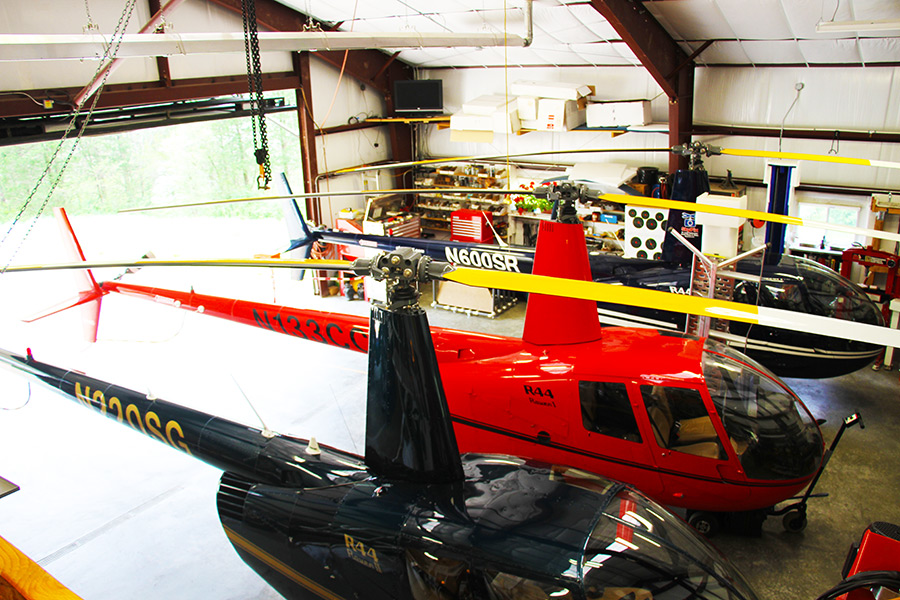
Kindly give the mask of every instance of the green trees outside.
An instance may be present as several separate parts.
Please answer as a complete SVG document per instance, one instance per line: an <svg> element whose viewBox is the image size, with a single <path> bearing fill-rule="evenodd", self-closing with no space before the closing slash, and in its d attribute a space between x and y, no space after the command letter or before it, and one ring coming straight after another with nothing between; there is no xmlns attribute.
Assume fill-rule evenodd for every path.
<svg viewBox="0 0 900 600"><path fill-rule="evenodd" d="M49 202L45 214L54 206L64 206L72 214L111 214L126 208L274 194L257 189L258 168L255 163L250 119L241 118L160 127L115 134L82 138ZM10 221L19 212L60 142L51 141L0 147L0 223ZM301 167L296 115L292 112L267 115L267 128L273 177L284 171L296 190L301 184ZM158 211L161 216L189 216L280 217L280 208L277 202L243 203L211 207ZM51 183L58 176L75 136L73 131L22 218L32 217L46 199Z"/></svg>

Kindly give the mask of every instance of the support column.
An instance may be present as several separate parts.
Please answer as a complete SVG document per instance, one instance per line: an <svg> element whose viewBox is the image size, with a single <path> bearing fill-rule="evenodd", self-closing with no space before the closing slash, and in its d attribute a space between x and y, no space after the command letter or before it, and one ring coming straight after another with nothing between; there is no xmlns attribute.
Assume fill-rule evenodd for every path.
<svg viewBox="0 0 900 600"><path fill-rule="evenodd" d="M300 87L296 91L296 101L300 134L301 159L303 174L303 188L306 193L316 192L316 179L318 175L317 154L315 140L315 126L312 113L312 96L309 52L292 53L292 59L295 71L300 78ZM307 217L317 224L322 224L320 199L309 197L306 201Z"/></svg>

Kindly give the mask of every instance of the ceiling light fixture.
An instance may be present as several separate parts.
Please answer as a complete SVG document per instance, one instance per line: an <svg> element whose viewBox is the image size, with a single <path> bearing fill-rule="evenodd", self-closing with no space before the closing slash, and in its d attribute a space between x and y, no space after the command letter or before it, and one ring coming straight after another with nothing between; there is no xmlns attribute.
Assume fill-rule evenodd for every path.
<svg viewBox="0 0 900 600"><path fill-rule="evenodd" d="M493 33L442 33L396 32L374 33L340 32L259 32L259 49L264 52L291 51L449 47L526 46L526 38L501 32ZM117 57L138 57L209 53L244 53L244 37L242 32L225 33L143 34L125 34L117 53ZM106 42L100 34L58 34L54 35L2 34L0 38L0 61L56 59L95 59L103 56Z"/></svg>
<svg viewBox="0 0 900 600"><path fill-rule="evenodd" d="M817 23L816 28L816 33L862 32L873 31L895 31L900 30L900 20L895 19L889 20L872 20L850 21L826 21Z"/></svg>

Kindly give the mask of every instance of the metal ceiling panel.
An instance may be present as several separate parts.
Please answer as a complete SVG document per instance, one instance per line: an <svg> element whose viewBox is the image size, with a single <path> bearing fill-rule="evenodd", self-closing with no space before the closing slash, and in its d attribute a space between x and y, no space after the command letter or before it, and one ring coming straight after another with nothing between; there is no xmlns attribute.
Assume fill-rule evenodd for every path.
<svg viewBox="0 0 900 600"><path fill-rule="evenodd" d="M571 4L566 7L584 28L595 35L596 39L607 40L619 40L620 36L605 18L590 5L586 4Z"/></svg>
<svg viewBox="0 0 900 600"><path fill-rule="evenodd" d="M862 57L863 63L868 64L882 62L897 64L900 60L900 38L895 37L891 38L881 38L877 39L867 38L863 38L859 39L859 46Z"/></svg>
<svg viewBox="0 0 900 600"><path fill-rule="evenodd" d="M598 66L641 65L639 60L624 42L598 42L589 44L573 44L568 47L568 50L579 56L588 64Z"/></svg>
<svg viewBox="0 0 900 600"><path fill-rule="evenodd" d="M746 0L716 0L719 10L738 39L746 40L789 39L796 37L783 10L783 0L754 0L750 3Z"/></svg>
<svg viewBox="0 0 900 600"><path fill-rule="evenodd" d="M798 40L798 45L808 64L860 63L862 58L856 39L826 39L824 40Z"/></svg>
<svg viewBox="0 0 900 600"><path fill-rule="evenodd" d="M768 64L805 64L805 59L799 48L797 42L790 40L771 40L759 41L752 40L740 42L743 49L752 63L757 65Z"/></svg>
<svg viewBox="0 0 900 600"><path fill-rule="evenodd" d="M534 10L534 19L535 27L545 34L538 38L545 42L549 40L562 44L573 43L583 43L596 41L597 37L591 30L585 27L569 9L569 7L563 6L548 8L537 5Z"/></svg>
<svg viewBox="0 0 900 600"><path fill-rule="evenodd" d="M847 18L851 20L895 19L900 19L900 4L895 0L852 0L848 5L850 14ZM835 20L843 20L843 17L838 16Z"/></svg>
<svg viewBox="0 0 900 600"><path fill-rule="evenodd" d="M817 40L844 37L840 34L820 34L816 32L816 24L821 21L830 20L834 11L834 1L824 3L820 0L782 0L782 9L793 33L794 38ZM844 6L845 10L850 11ZM849 19L849 11L847 14Z"/></svg>
<svg viewBox="0 0 900 600"><path fill-rule="evenodd" d="M717 0L656 0L644 2L644 6L676 40L732 39L736 37L723 13L719 10Z"/></svg>
<svg viewBox="0 0 900 600"><path fill-rule="evenodd" d="M698 56L695 60L698 64L711 64L715 65L728 64L749 64L751 61L740 42L732 41L717 41L712 44ZM689 45L684 43L680 44L689 55L700 46L701 42L695 42Z"/></svg>

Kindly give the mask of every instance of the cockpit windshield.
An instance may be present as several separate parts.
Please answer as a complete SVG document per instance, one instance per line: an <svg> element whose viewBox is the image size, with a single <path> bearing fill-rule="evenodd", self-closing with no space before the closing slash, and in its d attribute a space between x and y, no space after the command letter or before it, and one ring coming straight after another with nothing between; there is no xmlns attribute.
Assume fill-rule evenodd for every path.
<svg viewBox="0 0 900 600"><path fill-rule="evenodd" d="M808 291L808 300L813 309L813 314L871 324L883 325L883 318L877 307L860 288L831 270L813 261L807 260L797 260L797 268L805 283Z"/></svg>
<svg viewBox="0 0 900 600"><path fill-rule="evenodd" d="M753 600L756 596L741 575L682 521L671 516L653 502L623 486L604 511L609 518L600 519L588 542L582 565L584 591L587 599L632 598L636 600L681 600L685 598L732 600Z"/></svg>
<svg viewBox="0 0 900 600"><path fill-rule="evenodd" d="M737 301L769 307L871 324L883 325L883 318L878 308L858 286L832 270L814 261L798 257L784 256L777 269L764 272L761 285L748 281L737 282L733 298ZM744 272L754 272L758 264L749 259L744 266Z"/></svg>
<svg viewBox="0 0 900 600"><path fill-rule="evenodd" d="M810 413L794 394L773 374L753 361L717 342L708 340L704 349L703 370L710 395L736 453L748 478L764 480L784 480L808 477L818 469L822 458L823 441L819 430Z"/></svg>

